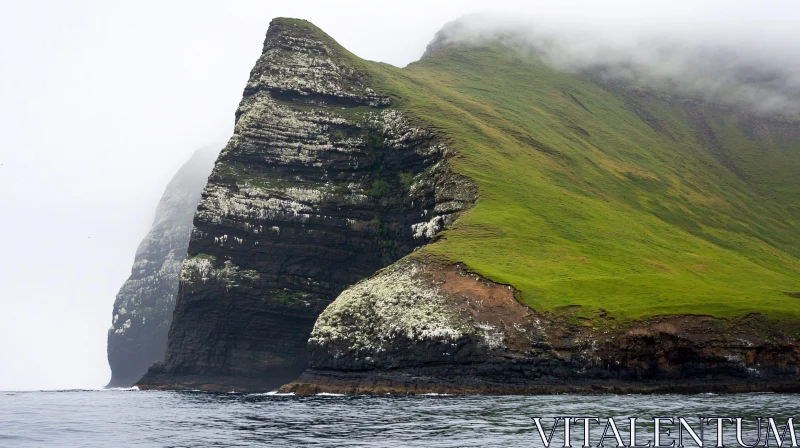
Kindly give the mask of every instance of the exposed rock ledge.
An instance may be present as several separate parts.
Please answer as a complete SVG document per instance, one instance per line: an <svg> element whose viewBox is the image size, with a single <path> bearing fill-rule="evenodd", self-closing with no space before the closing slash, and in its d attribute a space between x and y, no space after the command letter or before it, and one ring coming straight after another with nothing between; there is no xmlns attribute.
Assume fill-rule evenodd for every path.
<svg viewBox="0 0 800 448"><path fill-rule="evenodd" d="M503 393L698 391L800 390L797 329L786 329L756 315L730 321L703 316L670 316L635 322L619 322L611 318L581 319L574 308L552 313L538 313L517 302L514 290L466 272L462 267L415 255L390 265L425 244L475 202L477 188L471 181L450 171L448 162L454 151L446 142L396 108L359 62L314 26L304 21L277 18L272 24L237 111L234 135L219 157L196 214L164 362L153 367L138 384L141 389L266 390L288 382L281 390L298 392L393 393L422 392Z"/></svg>
<svg viewBox="0 0 800 448"><path fill-rule="evenodd" d="M512 287L495 284L455 266L420 257L408 257L345 291L319 317L309 341L310 370L280 389L285 392L308 393L329 392L359 394L405 393L510 393L691 392L800 391L798 337L756 315L732 321L697 315L670 316L625 323L602 317L591 321L575 317L576 310L545 314L533 311L516 301Z"/></svg>
<svg viewBox="0 0 800 448"><path fill-rule="evenodd" d="M306 369L306 343L317 316L346 288L424 245L474 203L478 190L472 182L449 169L453 150L429 129L413 124L411 117L395 108L353 56L309 22L290 19L275 19L267 32L263 52L252 71L236 115L234 134L217 160L196 213L186 260L182 266L174 316L163 363L155 364L137 384L142 389L271 390L291 380Z"/></svg>

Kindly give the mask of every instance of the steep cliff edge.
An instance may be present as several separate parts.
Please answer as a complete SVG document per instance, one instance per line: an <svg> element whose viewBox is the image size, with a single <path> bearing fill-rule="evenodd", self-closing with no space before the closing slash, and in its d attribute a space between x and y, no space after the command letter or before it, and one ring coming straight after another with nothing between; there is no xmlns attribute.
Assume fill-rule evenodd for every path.
<svg viewBox="0 0 800 448"><path fill-rule="evenodd" d="M216 152L209 150L199 150L178 170L167 186L157 206L152 227L138 247L130 276L118 292L113 308L112 325L108 333L107 353L112 375L108 387L129 387L142 377L152 363L163 359L167 336L174 308L180 270L188 246L193 217L200 199L200 195L212 168Z"/></svg>
<svg viewBox="0 0 800 448"><path fill-rule="evenodd" d="M769 391L800 392L800 337L797 332L753 314L730 320L696 315L662 316L634 321L620 321L606 314L592 320L579 317L578 309L539 313L519 303L511 286L496 284L455 265L426 257L407 258L344 291L320 316L309 339L310 369L294 381L282 387L280 391L313 394L324 392L355 394L416 393L475 393L510 394L671 392L676 393Z"/></svg>
<svg viewBox="0 0 800 448"><path fill-rule="evenodd" d="M538 58L493 41L471 41L430 47L423 59L400 71L383 70L385 85L404 99L403 106L450 138L459 157L452 167L476 180L482 197L470 213L425 248L343 292L320 316L309 339L310 370L280 389L289 392L398 393L415 392L487 393L800 391L800 309L796 300L800 286L800 120L796 117L770 116L613 82L591 74L578 75L552 69Z"/></svg>
<svg viewBox="0 0 800 448"><path fill-rule="evenodd" d="M268 389L290 380L283 390L302 392L497 392L759 390L799 390L800 202L800 122L797 118L758 116L742 110L611 84L553 69L539 59L497 42L470 42L432 48L422 60L401 69L356 58L307 21L275 19L236 113L235 133L217 162L196 215L164 363L154 366L139 383L141 388Z"/></svg>
<svg viewBox="0 0 800 448"><path fill-rule="evenodd" d="M262 54L252 71L237 112L234 135L218 158L196 214L187 259L183 264L176 308L164 362L155 366L138 384L141 388L187 388L256 390L274 388L294 378L307 367L306 343L316 317L342 290L423 245L474 201L477 190L468 180L449 171L450 149L429 130L415 125L382 94L361 61L306 21L276 18L269 27Z"/></svg>

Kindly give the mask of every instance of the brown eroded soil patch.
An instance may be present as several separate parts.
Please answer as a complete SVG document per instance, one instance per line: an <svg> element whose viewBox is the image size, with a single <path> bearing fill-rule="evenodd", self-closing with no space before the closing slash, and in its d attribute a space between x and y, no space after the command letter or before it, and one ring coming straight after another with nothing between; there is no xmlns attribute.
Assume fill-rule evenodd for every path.
<svg viewBox="0 0 800 448"><path fill-rule="evenodd" d="M533 327L531 321L534 315L532 310L519 302L515 297L513 287L492 282L472 273L465 272L460 264L445 266L429 262L426 266L426 273L430 275L441 291L454 298L454 305L473 317L478 324L489 325L503 332L507 348L514 350L527 350L530 346L529 330Z"/></svg>

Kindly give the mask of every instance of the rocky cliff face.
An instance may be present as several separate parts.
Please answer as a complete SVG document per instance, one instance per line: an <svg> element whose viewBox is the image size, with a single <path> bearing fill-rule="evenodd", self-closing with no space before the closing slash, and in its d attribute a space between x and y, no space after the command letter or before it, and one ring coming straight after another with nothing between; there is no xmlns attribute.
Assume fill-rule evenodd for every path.
<svg viewBox="0 0 800 448"><path fill-rule="evenodd" d="M380 93L357 59L308 22L278 18L270 24L261 56L253 69L237 112L234 135L217 160L196 213L186 260L182 268L178 298L164 363L156 366L138 383L141 388L272 389L294 378L307 367L306 343L317 316L347 287L423 245L474 201L477 189L464 178L452 174L447 163L453 152L428 129L412 125L405 115L391 107L391 98Z"/></svg>
<svg viewBox="0 0 800 448"><path fill-rule="evenodd" d="M318 318L309 339L309 371L280 389L284 392L370 394L399 393L600 393L800 391L800 334L795 323L756 313L726 319L694 314L691 308L676 309L669 315L633 319L601 313L591 319L581 316L580 304L544 312L520 304L520 292L509 286L492 282L470 272L468 267L429 254L408 257L345 290ZM674 140L678 138L669 134L676 126L660 121L648 110L674 106L684 112L695 140L725 169L746 182L756 184L744 161L733 151L732 138L723 139L717 124L724 119L737 123L733 135L744 135L764 146L770 139L792 142L796 150L800 127L796 118L762 116L722 106L616 85L600 84L624 99L633 112L648 126ZM780 199L783 208L796 211L796 199L778 191L771 194ZM794 292L785 292L785 307L795 309ZM441 50L442 43L435 39L426 55ZM781 248L785 240L773 243Z"/></svg>
<svg viewBox="0 0 800 448"><path fill-rule="evenodd" d="M319 317L309 340L310 369L299 378L281 389L286 392L309 393L330 392L360 394L406 393L503 393L696 392L799 391L800 339L792 329L773 325L756 315L730 321L695 315L669 316L633 322L618 322L606 316L591 321L577 317L574 312L540 313L521 305L515 298L513 288L491 282L465 271L463 267L423 257L407 258L344 291Z"/></svg>
<svg viewBox="0 0 800 448"><path fill-rule="evenodd" d="M207 150L199 150L178 171L168 185L157 207L152 227L138 248L130 277L122 286L114 303L112 325L108 333L108 358L112 373L109 387L130 387L146 372L149 365L163 359L168 330L172 319L181 265L185 257L192 226L192 221L204 185L211 170L216 152Z"/></svg>
<svg viewBox="0 0 800 448"><path fill-rule="evenodd" d="M536 188L560 187L563 191L535 202L521 178L540 169L577 168L572 158L530 137L503 145L508 136L559 133L559 122L528 129L529 122L549 114L540 107L513 126L506 122L532 104L513 101L524 91L510 89L492 109L484 86L496 81L494 66L479 85L458 85L476 73L452 71L470 60L455 54L443 70L411 76L383 70L357 59L308 22L288 19L273 20L236 114L235 133L218 158L195 216L187 258L181 267L179 291L165 358L137 383L143 389L265 390L277 387L298 393L473 392L504 393L800 390L800 331L755 313L725 320L702 315L607 315L602 303L532 309L518 302L522 291L477 276L459 262L466 252L474 269L480 255L494 260L493 268L509 271L530 255L507 249L541 250L549 246L529 244L534 239L565 242L573 237L556 217L584 226L578 203L596 188L578 194L569 189L571 182L584 183L583 175L546 177ZM713 153L720 166L735 173L736 165L711 125L689 110L683 139ZM548 284L589 262L575 245L574 261L549 280L535 270L564 257L552 252L530 271L508 276L513 282L527 275ZM566 214L552 215L510 239L499 239L525 223L525 209L547 208L544 199L565 205ZM601 150L585 141L592 133L570 122L576 111L560 104L553 115L566 115L571 143L581 143L576 159ZM477 200L474 181L453 173L453 166L481 181L485 197L447 238L418 252ZM626 120L643 119L635 134L666 128L636 97ZM490 185L512 179L514 206L479 215L482 206L512 193ZM774 132L791 135L792 126L755 120L746 127L748 135ZM616 159L610 172L622 180L624 158ZM461 252L440 250L460 237ZM599 215L607 217L628 206L621 202ZM590 130L603 135L610 122L603 120ZM438 124L436 133L408 110ZM600 146L628 145L625 140L600 140ZM570 93L569 97L588 115L597 116ZM617 102L590 89L601 104ZM469 138L485 140L486 146L470 147ZM505 169L481 173L479 167L496 165ZM444 140L439 129L453 131L453 140ZM671 269L656 263L653 268L677 276ZM709 266L697 265L691 276L698 276ZM460 155L447 145L459 141ZM595 243L578 234L582 246ZM563 231L546 236L550 225ZM436 96L437 102L425 103L426 95ZM774 244L790 246L782 236ZM786 298L797 296L792 285ZM529 78L526 71L513 78Z"/></svg>

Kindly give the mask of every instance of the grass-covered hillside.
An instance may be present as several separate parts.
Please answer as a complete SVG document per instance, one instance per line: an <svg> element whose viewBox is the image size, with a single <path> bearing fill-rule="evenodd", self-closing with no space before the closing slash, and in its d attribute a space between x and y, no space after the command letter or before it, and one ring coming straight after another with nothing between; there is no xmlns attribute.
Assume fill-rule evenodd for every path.
<svg viewBox="0 0 800 448"><path fill-rule="evenodd" d="M779 318L800 319L800 212L800 123L785 119L769 122L742 115L739 111L669 99L620 87L602 87L588 79L555 70L501 46L450 45L403 69L357 60L393 100L393 105L432 127L458 151L453 168L477 181L481 194L476 206L438 240L421 251L466 264L472 270L495 281L515 286L523 303L540 311L580 305L580 313L589 317L603 310L622 319L668 314L709 314L724 318L756 312Z"/></svg>

